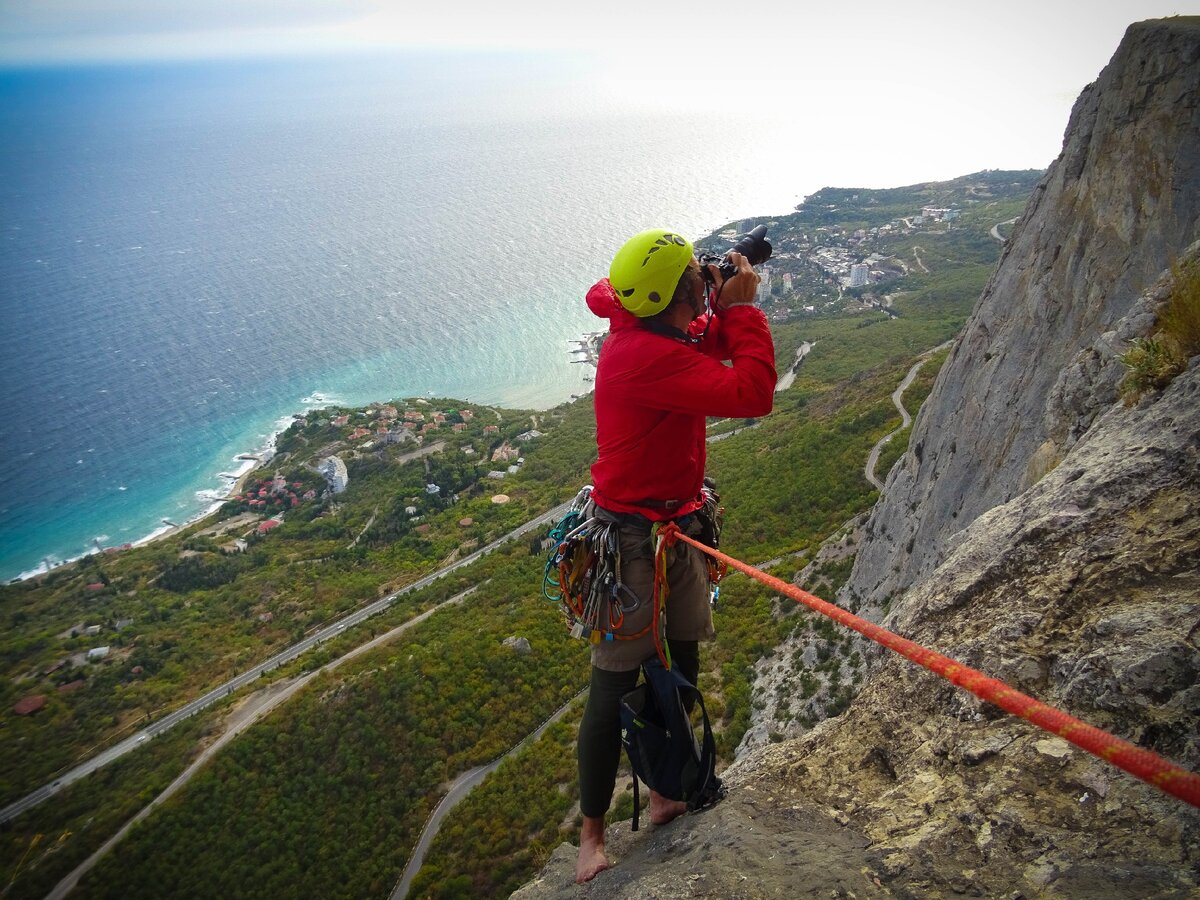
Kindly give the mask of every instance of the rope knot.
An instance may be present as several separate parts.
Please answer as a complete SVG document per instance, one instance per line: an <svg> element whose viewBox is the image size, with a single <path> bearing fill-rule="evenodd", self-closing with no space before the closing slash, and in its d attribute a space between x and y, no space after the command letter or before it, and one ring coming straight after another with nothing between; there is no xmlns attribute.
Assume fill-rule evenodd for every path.
<svg viewBox="0 0 1200 900"><path fill-rule="evenodd" d="M674 547L678 541L679 537L682 533L678 525L675 521L669 521L658 526L658 534L668 547Z"/></svg>

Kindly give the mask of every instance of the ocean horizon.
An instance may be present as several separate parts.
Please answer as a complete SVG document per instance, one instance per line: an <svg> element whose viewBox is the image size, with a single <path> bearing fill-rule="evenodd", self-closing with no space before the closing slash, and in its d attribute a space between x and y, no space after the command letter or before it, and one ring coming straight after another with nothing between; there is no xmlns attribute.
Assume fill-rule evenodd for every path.
<svg viewBox="0 0 1200 900"><path fill-rule="evenodd" d="M569 364L568 341L604 326L583 305L583 294L627 235L660 223L697 237L744 217L787 212L820 184L791 151L764 141L762 128L713 128L688 101L673 113L627 103L605 91L585 62L568 57L427 53L363 59L239 61L0 71L0 208L2 227L0 446L10 474L0 509L0 579L24 577L98 549L132 543L209 510L244 464L237 456L262 450L294 414L329 403L354 405L412 396L440 396L519 408L549 408L589 389L582 366Z"/></svg>

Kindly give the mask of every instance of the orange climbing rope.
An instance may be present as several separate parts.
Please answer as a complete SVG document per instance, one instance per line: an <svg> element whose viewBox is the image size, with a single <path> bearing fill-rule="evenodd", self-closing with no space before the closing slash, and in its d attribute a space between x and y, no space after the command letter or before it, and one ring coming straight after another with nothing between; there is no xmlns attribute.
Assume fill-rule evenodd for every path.
<svg viewBox="0 0 1200 900"><path fill-rule="evenodd" d="M681 540L758 581L917 663L971 693L1058 736L1152 785L1195 806L1200 808L1200 777L1160 756L1101 730L1016 690L998 680L900 636L683 534L673 522L659 532L670 543Z"/></svg>

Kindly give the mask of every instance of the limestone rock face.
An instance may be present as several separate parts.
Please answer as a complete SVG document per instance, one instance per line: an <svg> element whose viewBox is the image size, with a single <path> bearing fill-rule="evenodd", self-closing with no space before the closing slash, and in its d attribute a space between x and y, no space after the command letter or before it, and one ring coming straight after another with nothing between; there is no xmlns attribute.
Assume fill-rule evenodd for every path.
<svg viewBox="0 0 1200 900"><path fill-rule="evenodd" d="M1124 334L1114 328L1129 315L1142 293L1200 234L1200 19L1180 17L1131 25L1111 62L1075 104L1061 153L1033 194L998 265L915 424L909 451L892 470L842 599L854 596L878 609L934 570L946 557L952 537L986 511L1017 496L1069 449L1098 411L1113 401L1118 373L1114 358L1124 339L1151 322L1128 322Z"/></svg>
<svg viewBox="0 0 1200 900"><path fill-rule="evenodd" d="M1200 369L1198 358L1160 395L1131 408L1110 404L1055 470L1017 498L986 513L960 534L942 566L907 593L902 608L887 623L894 630L1195 771L1200 768ZM1200 812L1066 743L889 654L881 661L846 714L825 722L799 740L765 747L738 761L734 769L757 785L792 786L799 800L843 812L882 861L878 876L900 894L950 894L961 881L984 896L1041 895L1071 897L1190 896L1200 881Z"/></svg>

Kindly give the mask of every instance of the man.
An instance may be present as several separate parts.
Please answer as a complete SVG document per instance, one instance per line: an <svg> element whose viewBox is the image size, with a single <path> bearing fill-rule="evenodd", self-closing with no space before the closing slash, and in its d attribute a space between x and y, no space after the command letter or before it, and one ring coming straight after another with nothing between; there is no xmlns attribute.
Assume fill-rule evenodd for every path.
<svg viewBox="0 0 1200 900"><path fill-rule="evenodd" d="M621 751L619 699L636 686L641 662L656 653L650 627L653 610L653 549L649 538L652 524L675 519L686 534L700 532L694 513L704 507L701 495L706 457L705 426L707 416L750 417L770 412L776 380L773 343L764 313L752 306L759 278L741 254L729 254L737 273L723 284L717 266L709 266L708 285L690 243L674 232L656 229L636 234L616 253L608 278L597 283L586 296L591 312L611 322L600 356L595 384L598 459L592 468L594 504L620 523L621 581L639 597L639 606L625 615L618 640L593 643L591 688L578 740L582 827L575 881L584 883L609 866L604 847L604 818L611 801ZM714 638L706 560L700 551L680 541L667 551L666 639L674 666L695 685L699 670L699 641ZM661 826L686 811L686 804L651 792L650 822Z"/></svg>

